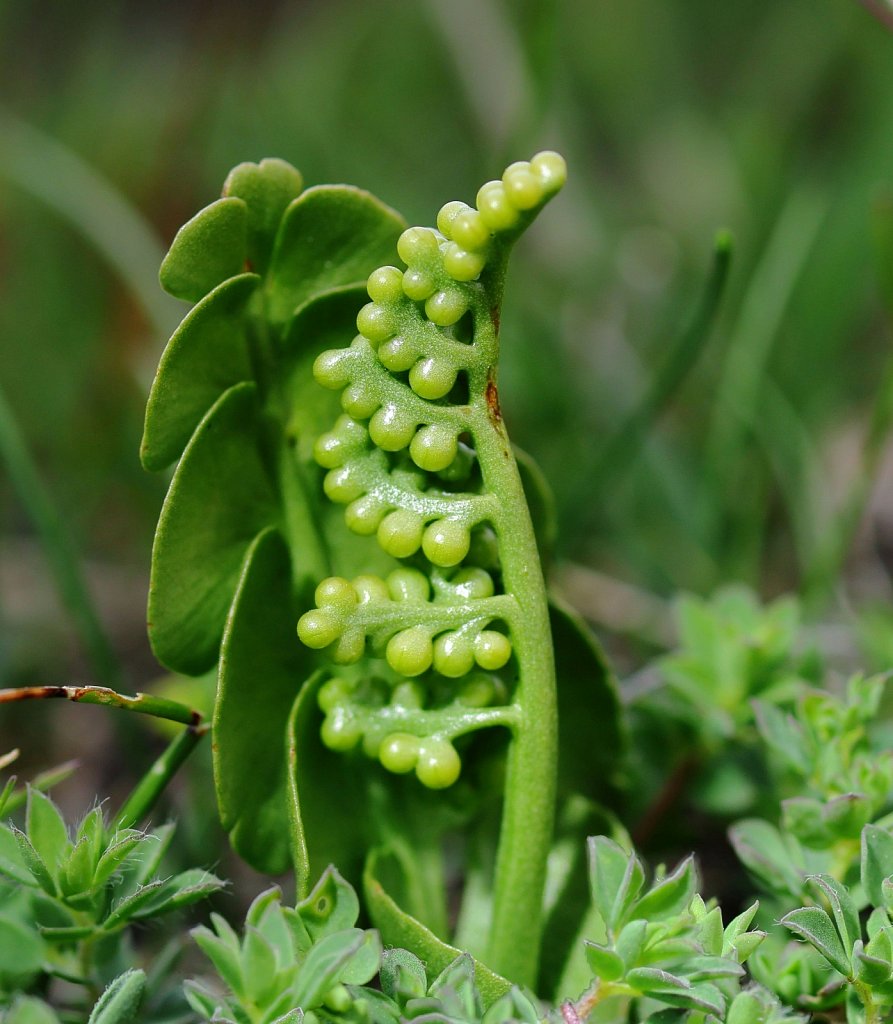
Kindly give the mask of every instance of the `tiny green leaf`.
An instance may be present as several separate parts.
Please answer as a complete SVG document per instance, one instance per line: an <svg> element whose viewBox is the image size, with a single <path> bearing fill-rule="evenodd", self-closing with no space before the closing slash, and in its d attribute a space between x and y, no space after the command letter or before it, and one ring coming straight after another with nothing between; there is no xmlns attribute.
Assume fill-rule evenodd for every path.
<svg viewBox="0 0 893 1024"><path fill-rule="evenodd" d="M196 943L212 963L220 977L238 998L246 999L245 982L243 978L240 950L238 946L234 949L230 943L202 925L192 930L191 935Z"/></svg>
<svg viewBox="0 0 893 1024"><path fill-rule="evenodd" d="M622 977L625 967L623 959L612 949L587 940L584 942L586 958L588 963L595 976L605 981L614 981Z"/></svg>
<svg viewBox="0 0 893 1024"><path fill-rule="evenodd" d="M637 917L650 921L659 921L676 914L690 903L695 891L697 881L693 858L689 856L675 868L673 872L662 879L653 883L647 892L635 903L631 912Z"/></svg>
<svg viewBox="0 0 893 1024"><path fill-rule="evenodd" d="M423 997L427 991L428 984L424 963L410 951L399 948L390 948L383 951L380 973L380 981L382 989L386 994L395 999L399 998L404 1000Z"/></svg>
<svg viewBox="0 0 893 1024"><path fill-rule="evenodd" d="M809 881L822 892L829 904L834 922L841 939L844 949L850 949L861 936L861 930L858 913L851 896L844 886L830 875L822 874L809 877Z"/></svg>
<svg viewBox="0 0 893 1024"><path fill-rule="evenodd" d="M799 937L810 943L835 969L845 976L849 976L851 969L848 952L844 947L837 930L827 912L817 907L803 907L790 912L783 917L780 923Z"/></svg>
<svg viewBox="0 0 893 1024"><path fill-rule="evenodd" d="M129 970L109 984L94 1007L87 1024L126 1024L135 1019L144 995L146 984L146 978L143 970Z"/></svg>
<svg viewBox="0 0 893 1024"><path fill-rule="evenodd" d="M353 928L359 915L359 901L354 889L339 873L334 867L329 866L307 897L296 906L296 910L306 927L312 939L316 940L328 934Z"/></svg>
<svg viewBox="0 0 893 1024"><path fill-rule="evenodd" d="M634 851L629 853L608 837L598 836L588 839L590 880L593 902L601 915L609 931L613 931L624 922L627 912L639 893L644 883L644 870Z"/></svg>
<svg viewBox="0 0 893 1024"><path fill-rule="evenodd" d="M55 881L42 858L38 853L26 835L13 826L12 831L16 841L21 858L26 867L40 887L51 896L57 895L57 889Z"/></svg>
<svg viewBox="0 0 893 1024"><path fill-rule="evenodd" d="M57 869L70 847L68 832L63 818L51 799L33 787L29 787L26 818L26 833L31 844L51 874L55 876Z"/></svg>

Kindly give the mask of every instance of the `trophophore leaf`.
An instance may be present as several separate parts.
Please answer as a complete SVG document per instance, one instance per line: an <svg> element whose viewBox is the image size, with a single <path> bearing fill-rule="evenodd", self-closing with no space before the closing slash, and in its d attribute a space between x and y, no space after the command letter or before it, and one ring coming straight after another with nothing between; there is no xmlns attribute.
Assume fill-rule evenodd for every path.
<svg viewBox="0 0 893 1024"><path fill-rule="evenodd" d="M213 727L216 744L214 752L215 781L222 826L228 831L235 850L258 869L273 874L285 871L291 854L288 831L282 826L287 817L287 721L300 683L311 671L309 655L295 641L293 600L290 587L288 550L279 532L271 527L258 535L247 552L223 635ZM264 689L256 691L260 680Z"/></svg>
<svg viewBox="0 0 893 1024"><path fill-rule="evenodd" d="M555 654L559 728L559 789L565 794L580 793L605 806L617 807L627 740L622 722L617 683L597 640L581 617L553 596L550 600L550 622Z"/></svg>
<svg viewBox="0 0 893 1024"><path fill-rule="evenodd" d="M160 274L161 282L166 291L180 299L196 302L225 280L243 272L247 251L247 232L248 212L246 204L238 198L223 198L206 207L180 228L161 267Z"/></svg>
<svg viewBox="0 0 893 1024"><path fill-rule="evenodd" d="M259 429L255 385L243 382L227 390L204 417L178 465L160 517L154 548L149 600L149 633L155 655L169 668L189 674L199 674L209 669L217 660L222 632L246 550L259 532L279 518L273 487L259 456Z"/></svg>
<svg viewBox="0 0 893 1024"><path fill-rule="evenodd" d="M244 274L227 280L201 299L180 324L165 349L148 401L140 456L145 469L153 471L161 470L180 456L201 419L222 393L235 384L253 379L243 312L261 279L255 275Z"/></svg>
<svg viewBox="0 0 893 1024"><path fill-rule="evenodd" d="M359 872L364 850L368 847L370 823L364 813L367 792L363 773L355 764L329 750L320 740L317 695L326 678L325 672L317 672L300 688L288 722L288 797L297 890L303 896L308 890L311 882L329 864L338 864L341 871L353 878ZM333 805L339 808L338 815L331 812Z"/></svg>
<svg viewBox="0 0 893 1024"><path fill-rule="evenodd" d="M373 269L391 258L396 240L406 223L400 216L369 193L349 186L326 185L309 188L287 208L283 216L269 268L269 316L274 323L284 323L300 305L319 292L364 280Z"/></svg>

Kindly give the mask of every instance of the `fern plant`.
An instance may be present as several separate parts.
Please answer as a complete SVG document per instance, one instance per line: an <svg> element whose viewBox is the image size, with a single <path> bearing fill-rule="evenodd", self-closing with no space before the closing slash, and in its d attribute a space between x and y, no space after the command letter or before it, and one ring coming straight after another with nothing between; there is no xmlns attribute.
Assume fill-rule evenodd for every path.
<svg viewBox="0 0 893 1024"><path fill-rule="evenodd" d="M435 228L406 227L395 213L365 192L341 185L303 189L299 173L279 160L240 165L228 176L223 195L180 230L162 267L162 284L176 296L196 302L164 353L148 403L142 457L148 469L162 469L179 456L155 539L149 607L150 637L159 660L179 673L202 674L216 666L215 774L221 818L237 850L261 870L282 871L291 858L301 894L330 861L366 887L367 903L386 940L408 944L444 966L457 954L450 938L514 981L536 983L545 920L542 909L557 793L583 799L561 824L580 840L605 819L599 807L615 800L623 745L614 680L582 622L547 598L540 561L547 552L549 497L536 468L508 442L497 386L500 312L510 248L566 180L563 158L545 151L480 188L475 207L454 201L441 208ZM462 829L464 901L454 934L448 925L444 839ZM573 890L556 882L558 894L573 902Z"/></svg>

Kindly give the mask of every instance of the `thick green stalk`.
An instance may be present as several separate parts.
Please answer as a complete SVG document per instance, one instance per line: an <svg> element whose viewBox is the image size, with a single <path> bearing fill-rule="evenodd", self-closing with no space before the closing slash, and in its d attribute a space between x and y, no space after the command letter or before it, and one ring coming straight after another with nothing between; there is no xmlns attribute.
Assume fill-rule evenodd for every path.
<svg viewBox="0 0 893 1024"><path fill-rule="evenodd" d="M557 717L555 672L547 597L533 528L522 485L501 414L494 372L499 348L496 324L484 325L478 317L477 343L490 349L488 376L484 389L473 388L476 449L487 492L498 496L503 513L496 524L505 593L513 596L518 608L510 625L519 674L515 703L520 719L513 731L508 757L502 821L496 867L493 912L486 962L497 972L521 984L532 986L536 980L542 924L542 903L547 859L553 833L557 754Z"/></svg>

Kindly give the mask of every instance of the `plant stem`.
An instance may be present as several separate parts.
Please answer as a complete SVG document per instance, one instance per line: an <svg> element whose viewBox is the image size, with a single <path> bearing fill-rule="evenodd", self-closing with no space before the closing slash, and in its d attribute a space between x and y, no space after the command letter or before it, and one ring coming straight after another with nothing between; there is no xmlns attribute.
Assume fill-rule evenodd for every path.
<svg viewBox="0 0 893 1024"><path fill-rule="evenodd" d="M476 448L487 493L498 495L503 509L512 511L496 524L505 592L514 598L519 608L512 627L512 639L519 675L514 701L520 717L509 748L501 830L496 865L493 912L488 945L487 965L510 980L532 987L536 981L542 925L542 904L547 859L553 833L557 754L557 719L555 672L546 592L534 532L519 474L501 416L493 371L498 345L495 326L477 322L478 342L491 348L490 367L485 387L472 386Z"/></svg>
<svg viewBox="0 0 893 1024"><path fill-rule="evenodd" d="M145 819L172 778L202 737L209 729L209 725L189 726L172 741L139 782L119 810L112 824L113 829L132 828Z"/></svg>

